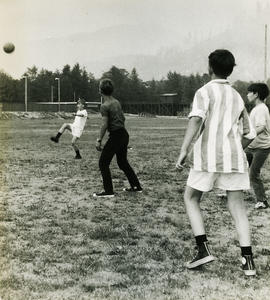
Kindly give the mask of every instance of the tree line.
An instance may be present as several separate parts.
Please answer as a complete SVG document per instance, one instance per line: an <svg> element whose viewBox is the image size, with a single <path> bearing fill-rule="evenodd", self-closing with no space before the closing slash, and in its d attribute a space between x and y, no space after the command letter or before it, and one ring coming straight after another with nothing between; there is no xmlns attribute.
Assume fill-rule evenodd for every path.
<svg viewBox="0 0 270 300"><path fill-rule="evenodd" d="M58 70L54 72L43 69L39 71L36 66L27 69L21 79L14 79L4 71L0 71L0 102L24 102L25 88L25 77L27 77L27 93L29 102L58 102L58 82L55 78L59 78L60 84L60 98L61 102L69 102L78 100L78 98L83 98L87 101L99 101L98 85L101 78L110 78L115 84L115 89L114 96L119 99L122 103L154 103L158 101L160 94L167 93L177 93L177 101L182 104L191 104L195 91L210 80L209 74L198 75L200 74L192 74L188 76L182 75L176 72L169 71L165 78L158 80L153 79L149 81L145 81L141 80L135 67L129 73L127 70L113 66L97 80L92 73L87 72L85 68L76 63L72 68L69 64L65 65L61 71ZM250 82L236 81L233 85L245 100L246 98L247 88ZM270 84L270 78L267 83Z"/></svg>

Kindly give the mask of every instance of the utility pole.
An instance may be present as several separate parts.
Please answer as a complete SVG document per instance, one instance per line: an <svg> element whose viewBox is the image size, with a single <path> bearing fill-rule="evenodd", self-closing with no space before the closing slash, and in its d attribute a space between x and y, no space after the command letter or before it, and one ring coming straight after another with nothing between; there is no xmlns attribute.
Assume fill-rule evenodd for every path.
<svg viewBox="0 0 270 300"><path fill-rule="evenodd" d="M28 109L27 106L28 97L27 90L27 76L22 77L25 79L25 111L26 113Z"/></svg>
<svg viewBox="0 0 270 300"><path fill-rule="evenodd" d="M60 112L60 78L56 78L54 79L58 81L58 112Z"/></svg>
<svg viewBox="0 0 270 300"><path fill-rule="evenodd" d="M267 24L265 24L265 51L264 66L264 80L266 83L267 79Z"/></svg>
<svg viewBox="0 0 270 300"><path fill-rule="evenodd" d="M54 98L54 87L55 86L51 85L51 102L53 102Z"/></svg>

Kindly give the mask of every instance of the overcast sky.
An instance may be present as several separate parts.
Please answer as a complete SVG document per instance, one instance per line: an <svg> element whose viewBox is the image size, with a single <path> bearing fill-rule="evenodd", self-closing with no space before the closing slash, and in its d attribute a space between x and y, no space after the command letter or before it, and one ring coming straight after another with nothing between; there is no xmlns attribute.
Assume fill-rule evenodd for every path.
<svg viewBox="0 0 270 300"><path fill-rule="evenodd" d="M211 25L211 21L229 22L238 11L245 9L247 11L253 7L256 0L187 0L94 0L0 0L0 24L6 38L14 39L18 39L18 32L22 34L22 38L28 38L32 39L63 35L70 33L74 33L84 31L95 31L101 28L119 24L127 24L148 23L150 27L154 23L159 22L169 26L186 23L185 26L191 28L198 25L207 26ZM215 27L219 24L213 24Z"/></svg>
<svg viewBox="0 0 270 300"><path fill-rule="evenodd" d="M17 51L10 55L0 52L0 68L15 77L20 77L27 67L31 67L34 61L39 68L39 52L32 49L31 58L27 53L27 45L34 47L33 41L43 40L48 38L61 37L81 32L94 32L104 28L122 24L133 25L143 24L149 28L153 28L153 35L157 24L161 24L168 31L168 35L186 33L195 31L202 32L214 32L227 27L241 14L249 15L256 7L256 0L161 0L0 0L0 41L1 45L9 41L14 42ZM47 57L48 61L47 69L54 71L56 68L61 69L63 65L50 65L50 57ZM160 39L160 48L165 45ZM258 0L265 3L270 0ZM142 53L148 49L142 49Z"/></svg>

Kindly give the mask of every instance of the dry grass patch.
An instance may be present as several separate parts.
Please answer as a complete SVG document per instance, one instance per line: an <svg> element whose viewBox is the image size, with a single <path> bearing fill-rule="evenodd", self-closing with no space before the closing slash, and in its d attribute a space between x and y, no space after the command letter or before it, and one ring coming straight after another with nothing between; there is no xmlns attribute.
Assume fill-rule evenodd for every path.
<svg viewBox="0 0 270 300"><path fill-rule="evenodd" d="M143 194L127 195L121 190L128 183L114 161L111 167L116 196L113 200L94 199L91 194L102 189L101 179L98 167L98 154L94 146L100 122L98 116L90 116L85 132L80 141L83 159L75 162L69 134L64 134L57 145L51 143L48 138L57 131L63 120L55 119L26 119L0 120L1 137L0 150L0 271L0 295L2 299L23 300L65 300L99 300L103 299L118 300L180 300L191 299L224 300L269 299L270 261L270 221L267 211L254 211L254 197L250 192L245 195L253 236L254 250L258 274L255 278L245 278L240 269L239 248L235 231L224 199L218 199L214 190L203 198L202 206L213 254L219 259L197 271L187 271L185 263L194 253L193 238L183 203L183 193L187 177L187 170L180 174L175 171L174 166L183 137L186 120L159 118L145 118L127 117L127 124L130 134L130 143L133 148L129 153L129 159L142 182L144 189ZM263 170L267 190L270 190L269 161Z"/></svg>

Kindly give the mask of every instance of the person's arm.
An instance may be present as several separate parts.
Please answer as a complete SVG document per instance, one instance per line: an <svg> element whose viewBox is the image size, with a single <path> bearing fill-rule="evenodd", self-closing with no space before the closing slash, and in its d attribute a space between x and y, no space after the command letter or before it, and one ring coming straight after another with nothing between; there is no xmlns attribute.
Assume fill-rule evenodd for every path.
<svg viewBox="0 0 270 300"><path fill-rule="evenodd" d="M252 125L251 121L247 112L245 108L244 109L240 117L240 118L242 121L243 126L243 130L242 145L243 149L244 149L253 141L256 136L256 131Z"/></svg>
<svg viewBox="0 0 270 300"><path fill-rule="evenodd" d="M192 109L189 115L189 120L187 128L181 149L180 154L176 163L176 168L178 169L182 169L190 146L193 140L197 134L206 118L209 107L209 97L207 92L207 88L204 87L200 89L195 93L192 105Z"/></svg>
<svg viewBox="0 0 270 300"><path fill-rule="evenodd" d="M260 126L256 126L256 128L255 128L257 136L263 132L265 130L266 126L264 125L258 125Z"/></svg>
<svg viewBox="0 0 270 300"><path fill-rule="evenodd" d="M108 129L108 116L104 115L102 117L102 125L100 129L99 137L96 141L96 149L99 151L101 151L101 146L102 140L105 134L107 129Z"/></svg>
<svg viewBox="0 0 270 300"><path fill-rule="evenodd" d="M248 139L244 137L242 139L242 146L244 150L252 141L253 141L256 136L254 138L250 139ZM256 126L256 128L254 129L256 133L257 136L263 132L266 126L262 125L263 126Z"/></svg>
<svg viewBox="0 0 270 300"><path fill-rule="evenodd" d="M184 139L182 145L179 157L178 158L176 165L176 168L179 169L183 168L183 165L185 161L186 157L188 153L189 148L194 138L197 134L203 122L203 119L200 117L194 116L189 119L188 127L187 128Z"/></svg>

